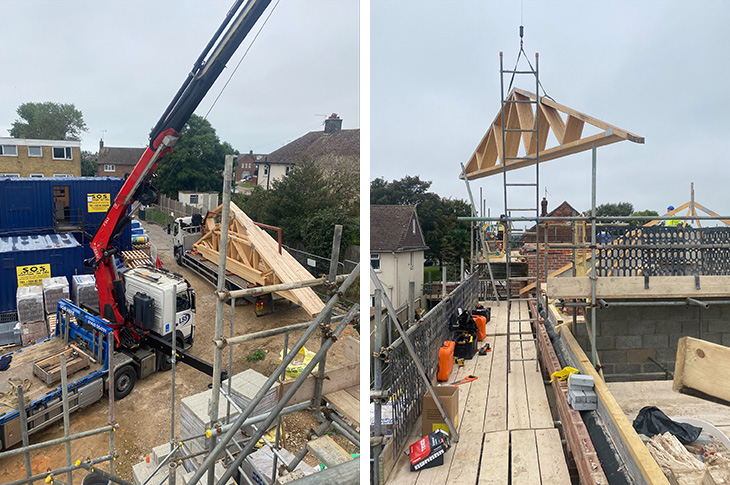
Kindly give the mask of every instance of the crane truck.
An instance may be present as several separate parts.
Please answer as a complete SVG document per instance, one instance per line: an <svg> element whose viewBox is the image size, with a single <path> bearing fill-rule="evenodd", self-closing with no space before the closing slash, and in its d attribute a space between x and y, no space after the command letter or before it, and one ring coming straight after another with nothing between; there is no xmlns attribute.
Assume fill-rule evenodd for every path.
<svg viewBox="0 0 730 485"><path fill-rule="evenodd" d="M56 385L58 352L68 352L67 357L82 366L72 377L68 387L71 410L81 409L100 399L104 391L113 392L116 399L126 397L132 390L137 380L156 372L170 369L173 333L175 340L177 360L213 376L213 366L182 349L192 344L194 330L195 294L183 277L162 269L158 259L156 267L137 268L125 271L117 270L114 255L119 251L112 244L131 220L131 214L141 206L156 203L158 193L152 184L152 178L161 160L172 151L185 124L221 73L232 56L269 4L271 0L236 0L212 38L194 64L192 69L150 134L149 144L120 190L91 242L93 257L87 262L95 274L99 300L99 316L64 300L59 301L54 337L11 353L10 366L2 375L28 387L25 412L28 419L28 433L34 433L62 418L60 386ZM20 416L16 401L1 399L12 395L7 383L0 392L0 449L6 449L20 441ZM107 389L110 369L114 370L114 390ZM109 352L109 341L114 348Z"/></svg>

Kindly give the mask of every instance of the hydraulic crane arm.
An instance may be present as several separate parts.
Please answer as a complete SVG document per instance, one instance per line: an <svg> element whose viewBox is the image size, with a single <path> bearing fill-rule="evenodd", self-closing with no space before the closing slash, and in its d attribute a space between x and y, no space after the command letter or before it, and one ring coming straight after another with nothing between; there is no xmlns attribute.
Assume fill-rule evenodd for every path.
<svg viewBox="0 0 730 485"><path fill-rule="evenodd" d="M160 119L151 132L148 146L118 194L90 245L95 257L94 266L102 316L111 322L119 342L118 329L127 322L126 305L122 286L110 257L117 251L112 246L113 241L130 221L128 211L131 206L133 211L140 205L154 203L157 199L157 192L151 184L150 180L162 158L171 151L183 127L219 76L232 56L269 4L271 0L250 0L241 8L244 0L236 0L223 22L196 61L191 71Z"/></svg>

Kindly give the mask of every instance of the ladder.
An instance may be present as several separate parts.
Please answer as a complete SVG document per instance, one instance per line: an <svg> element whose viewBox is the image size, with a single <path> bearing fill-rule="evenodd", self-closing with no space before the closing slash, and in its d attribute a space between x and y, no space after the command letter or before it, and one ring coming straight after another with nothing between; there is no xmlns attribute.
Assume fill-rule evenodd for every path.
<svg viewBox="0 0 730 485"><path fill-rule="evenodd" d="M538 315L530 317L527 311L521 311L520 303L532 300L536 302L537 298L520 299L519 294L513 295L513 282L524 281L529 285L534 280L536 296L540 295L539 248L540 235L539 212L540 203L539 192L539 119L540 89L538 65L539 54L535 54L535 67L531 65L525 54L529 69L518 69L519 60L524 52L521 41L519 56L513 70L505 70L503 63L503 55L500 51L501 119L501 129L504 205L504 213L502 217L506 273L507 333L507 357L508 373L512 370L511 362L535 361L536 370L539 370L539 346L533 328L536 328ZM534 254L526 253L525 258L534 258L535 275L533 279L528 269L527 277L512 276L512 267L513 263L511 245L513 236L528 236L534 236L536 250ZM536 88L536 99L517 97L511 87L516 75L534 76ZM524 161L534 161L535 170L533 179L529 181L513 181L515 171L508 171L506 167L517 160ZM521 127L517 118L520 103L525 103L536 110L532 128ZM534 190L534 206L530 203L524 203L521 196L521 205L514 206L509 194L530 192ZM536 357L523 358L522 343L533 341L536 349ZM526 145L525 156L519 156L519 141L525 138L532 142ZM505 96L505 75L511 76L510 85ZM528 231L526 222L535 222L534 231ZM512 343L521 351L516 355L512 355ZM529 333L520 330L529 324Z"/></svg>

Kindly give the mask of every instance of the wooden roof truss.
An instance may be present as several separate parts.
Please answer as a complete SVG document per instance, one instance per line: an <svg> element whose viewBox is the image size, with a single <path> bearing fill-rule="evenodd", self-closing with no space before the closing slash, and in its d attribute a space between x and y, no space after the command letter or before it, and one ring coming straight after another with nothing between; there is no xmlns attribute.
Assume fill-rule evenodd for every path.
<svg viewBox="0 0 730 485"><path fill-rule="evenodd" d="M644 138L562 105L545 97L540 97L539 104L527 102L538 98L530 92L516 88L509 94L509 99L518 103L505 103L504 115L505 117L504 150L502 136L502 109L497 115L466 165L466 177L471 180L503 172L504 158L510 161L505 169L512 170L536 164L534 159L539 148L539 161L543 162L591 149L593 144L601 146L624 140L629 140L636 143L644 143ZM597 134L584 136L583 132L586 124L601 130ZM547 145L550 132L558 142L553 146ZM521 143L523 147L523 155L519 155ZM537 123L538 132L536 141L535 127Z"/></svg>
<svg viewBox="0 0 730 485"><path fill-rule="evenodd" d="M253 286L264 286L313 279L312 275L302 266L284 249L279 252L278 243L272 237L259 227L239 208L232 202L228 230L228 242L226 254L226 270L237 275L247 281ZM221 222L221 205L215 210L208 213L203 222L204 234L200 240L193 244L193 249L212 262L218 265L220 250ZM311 288L300 288L286 291L277 292L277 294L302 307L313 317L324 308L324 304Z"/></svg>

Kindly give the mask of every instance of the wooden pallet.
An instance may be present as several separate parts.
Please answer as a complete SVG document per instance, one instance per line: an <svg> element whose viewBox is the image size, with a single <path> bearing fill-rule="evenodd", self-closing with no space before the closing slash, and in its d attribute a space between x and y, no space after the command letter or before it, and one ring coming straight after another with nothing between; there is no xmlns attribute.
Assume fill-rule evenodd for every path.
<svg viewBox="0 0 730 485"><path fill-rule="evenodd" d="M123 264L130 268L134 268L145 265L148 265L152 263L150 255L142 250L134 250L122 251L121 255Z"/></svg>

